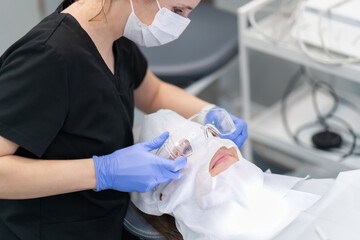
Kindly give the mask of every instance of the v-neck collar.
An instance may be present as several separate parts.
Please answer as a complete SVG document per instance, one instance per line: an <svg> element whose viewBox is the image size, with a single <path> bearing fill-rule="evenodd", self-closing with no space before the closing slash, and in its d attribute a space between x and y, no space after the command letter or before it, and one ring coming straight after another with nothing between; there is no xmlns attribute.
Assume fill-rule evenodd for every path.
<svg viewBox="0 0 360 240"><path fill-rule="evenodd" d="M113 78L117 78L118 76L118 54L117 56L118 51L117 47L116 42L114 42L112 47L114 54L114 75L107 65L100 53L95 44L89 35L82 27L78 21L70 14L66 13L61 13L61 11L58 11L58 14L64 15L66 20L70 22L72 25L73 30L80 36L82 40L86 43L90 50L92 54L99 63L104 72L110 77Z"/></svg>

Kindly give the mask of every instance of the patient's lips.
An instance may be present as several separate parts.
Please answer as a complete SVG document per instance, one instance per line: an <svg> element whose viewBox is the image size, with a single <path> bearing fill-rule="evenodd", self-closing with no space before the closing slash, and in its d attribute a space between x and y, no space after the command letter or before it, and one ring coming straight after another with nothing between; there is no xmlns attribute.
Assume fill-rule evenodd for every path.
<svg viewBox="0 0 360 240"><path fill-rule="evenodd" d="M209 171L212 177L213 177L219 174L227 169L233 164L237 161L239 160L236 151L234 147L233 147L229 149L225 147L221 147L215 154L210 162L209 167Z"/></svg>
<svg viewBox="0 0 360 240"><path fill-rule="evenodd" d="M224 151L220 151L222 152L218 154L215 158L215 162L211 169L214 169L216 166L225 161L230 157L232 157L232 155Z"/></svg>

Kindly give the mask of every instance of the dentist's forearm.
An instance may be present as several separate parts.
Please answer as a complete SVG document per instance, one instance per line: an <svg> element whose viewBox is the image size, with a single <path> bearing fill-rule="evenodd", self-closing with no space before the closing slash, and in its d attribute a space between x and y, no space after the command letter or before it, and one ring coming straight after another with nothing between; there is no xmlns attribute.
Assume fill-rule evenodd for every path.
<svg viewBox="0 0 360 240"><path fill-rule="evenodd" d="M96 177L94 163L92 158L79 160L37 160L20 157L12 155L0 157L0 199L26 199L43 197L67 193L92 189L96 189Z"/></svg>
<svg viewBox="0 0 360 240"><path fill-rule="evenodd" d="M134 91L134 95L135 103L136 107L148 114L153 113L161 109L170 109L174 111L187 118L192 116L200 111L209 104L209 103L187 93L187 92L180 88L162 81L158 78L149 70L148 70L146 75L142 83L139 88Z"/></svg>
<svg viewBox="0 0 360 240"><path fill-rule="evenodd" d="M188 118L201 111L201 109L210 104L209 103L194 96L188 93L182 89L173 85L163 82L160 87L158 94L154 101L154 105L159 109L170 109L187 118Z"/></svg>

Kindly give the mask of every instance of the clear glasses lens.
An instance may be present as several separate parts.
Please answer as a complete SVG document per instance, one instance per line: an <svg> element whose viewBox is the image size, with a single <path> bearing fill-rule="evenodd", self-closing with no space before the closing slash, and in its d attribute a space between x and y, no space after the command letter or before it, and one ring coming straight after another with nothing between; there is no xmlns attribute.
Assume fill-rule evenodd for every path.
<svg viewBox="0 0 360 240"><path fill-rule="evenodd" d="M218 134L225 135L229 135L235 132L236 128L231 117L225 110L221 109L216 109L209 111L207 114L205 123L206 125L210 124L215 127L218 131Z"/></svg>
<svg viewBox="0 0 360 240"><path fill-rule="evenodd" d="M174 160L180 157L189 157L194 152L190 143L187 139L183 139L177 142L174 142L170 136L169 139L165 142L161 148L160 147L156 153L156 155L157 155L161 157L166 158L173 160Z"/></svg>

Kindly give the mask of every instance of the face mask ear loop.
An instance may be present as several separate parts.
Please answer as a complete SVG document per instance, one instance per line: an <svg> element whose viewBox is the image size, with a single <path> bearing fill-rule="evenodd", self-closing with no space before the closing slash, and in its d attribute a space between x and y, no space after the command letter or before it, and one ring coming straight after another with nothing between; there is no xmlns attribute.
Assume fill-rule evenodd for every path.
<svg viewBox="0 0 360 240"><path fill-rule="evenodd" d="M158 6L161 11L161 7L159 1L159 0L156 0Z"/></svg>
<svg viewBox="0 0 360 240"><path fill-rule="evenodd" d="M131 8L133 13L135 13L134 10L133 4L132 0L130 0Z"/></svg>

